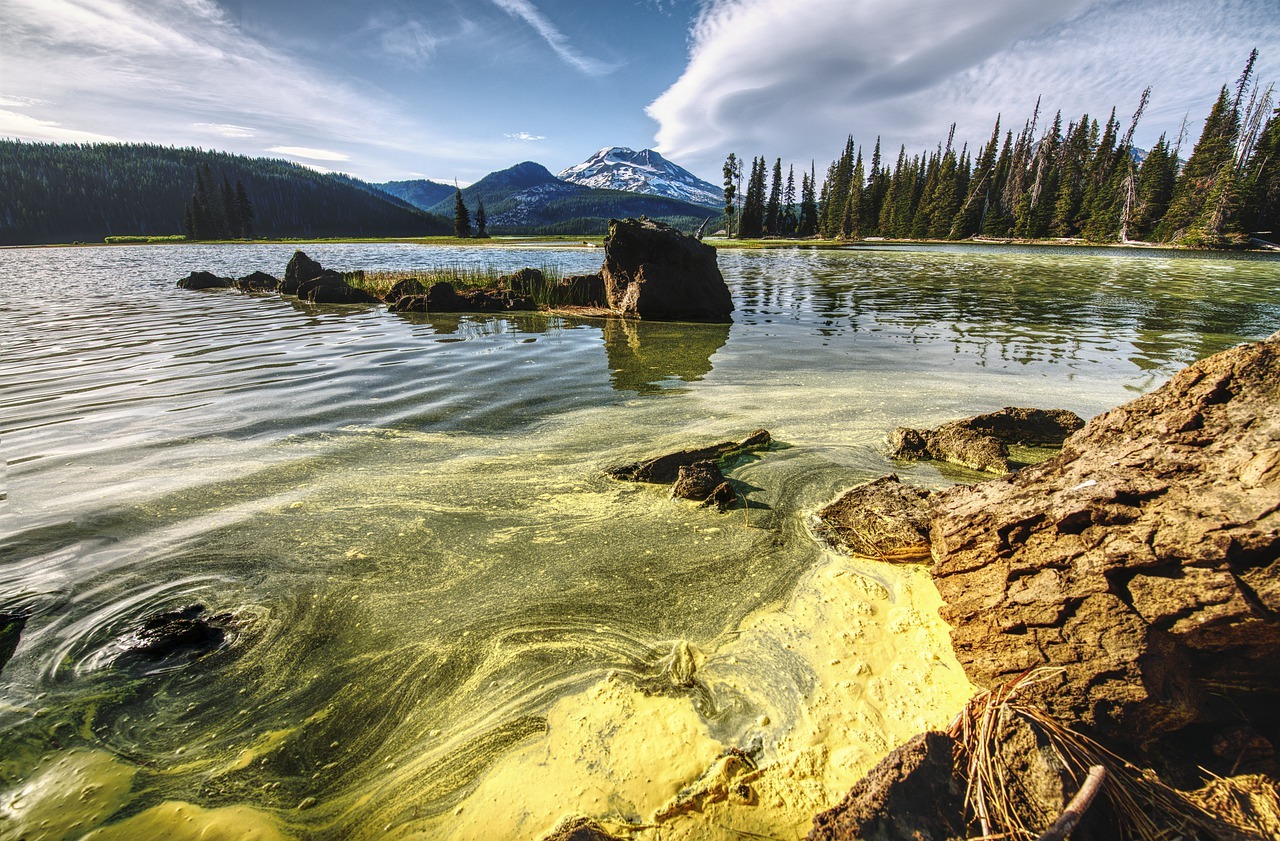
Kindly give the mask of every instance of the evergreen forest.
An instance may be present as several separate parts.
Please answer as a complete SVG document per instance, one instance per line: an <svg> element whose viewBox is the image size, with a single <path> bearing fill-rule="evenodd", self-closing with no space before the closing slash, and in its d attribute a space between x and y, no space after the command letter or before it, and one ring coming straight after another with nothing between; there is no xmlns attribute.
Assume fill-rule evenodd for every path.
<svg viewBox="0 0 1280 841"><path fill-rule="evenodd" d="M451 224L356 179L337 174L324 174L283 160L252 158L220 152L139 144L50 144L0 140L0 245L103 241L108 236L184 236L199 239L253 237L277 238L418 236L448 234Z"/></svg>
<svg viewBox="0 0 1280 841"><path fill-rule="evenodd" d="M1150 150L1137 150L1132 142L1151 90L1144 91L1132 117L1122 122L1114 108L1102 121L1087 114L1068 120L1059 112L1043 126L1040 107L1014 132L997 119L989 139L979 149L955 148L953 124L947 140L928 153L911 155L901 146L892 162L884 158L878 137L869 155L850 136L820 182L812 163L796 185L794 165L783 176L782 159L775 159L771 172L766 157L754 157L747 172L743 161L731 152L723 168L728 232L741 238L778 237L871 238L957 240L974 238L1017 239L1071 238L1100 243L1141 241L1214 248L1242 246L1255 239L1280 241L1280 109L1273 108L1273 85L1264 87L1253 80L1254 50L1235 84L1223 86L1193 147L1186 151L1186 123L1178 138L1160 137Z"/></svg>

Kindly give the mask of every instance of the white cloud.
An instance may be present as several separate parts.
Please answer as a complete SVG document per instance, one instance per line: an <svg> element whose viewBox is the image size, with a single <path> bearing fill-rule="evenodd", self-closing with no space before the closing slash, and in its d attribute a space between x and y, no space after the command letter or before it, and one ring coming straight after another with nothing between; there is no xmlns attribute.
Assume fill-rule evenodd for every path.
<svg viewBox="0 0 1280 841"><path fill-rule="evenodd" d="M495 5L512 16L524 21L536 31L565 63L585 74L595 76L606 75L616 69L616 66L584 55L572 47L567 37L529 0L491 0Z"/></svg>
<svg viewBox="0 0 1280 841"><path fill-rule="evenodd" d="M9 96L0 94L0 107L8 108L17 107L27 107L52 104L46 101L30 97L18 96Z"/></svg>
<svg viewBox="0 0 1280 841"><path fill-rule="evenodd" d="M254 136L254 130L248 127L229 124L197 122L191 124L192 128L230 138L250 138Z"/></svg>
<svg viewBox="0 0 1280 841"><path fill-rule="evenodd" d="M348 154L321 149L295 146L274 146L266 149L265 151L292 157L298 157L313 160L339 162L351 160Z"/></svg>
<svg viewBox="0 0 1280 841"><path fill-rule="evenodd" d="M26 140L61 143L117 142L118 138L98 133L68 128L56 122L38 119L26 114L0 109L0 137L10 137Z"/></svg>
<svg viewBox="0 0 1280 841"><path fill-rule="evenodd" d="M816 157L820 166L837 154L848 132L867 148L882 134L890 161L901 142L914 152L934 147L955 120L958 141L984 141L997 114L1016 130L1041 94L1050 117L1061 106L1067 119L1087 111L1104 119L1112 105L1131 112L1144 86L1155 86L1144 127L1151 129L1191 108L1203 115L1221 83L1234 80L1250 46L1280 43L1280 25L1259 0L1218 0L1209 14L1201 0L973 0L962 4L947 0L806 0L709 0L694 28L689 62L680 78L647 109L658 124L657 149L689 166L713 172L729 151L803 161Z"/></svg>
<svg viewBox="0 0 1280 841"><path fill-rule="evenodd" d="M537 135L522 131L521 132L505 134L504 137L508 139L526 142L530 142L546 140L546 136Z"/></svg>

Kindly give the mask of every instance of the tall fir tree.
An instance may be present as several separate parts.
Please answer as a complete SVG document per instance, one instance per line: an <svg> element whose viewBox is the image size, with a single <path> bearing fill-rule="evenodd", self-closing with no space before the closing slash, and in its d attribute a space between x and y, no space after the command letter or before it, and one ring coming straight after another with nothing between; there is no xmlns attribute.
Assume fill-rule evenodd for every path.
<svg viewBox="0 0 1280 841"><path fill-rule="evenodd" d="M740 176L741 164L735 153L730 152L722 169L724 179L723 192L725 201L724 212L726 220L726 234L729 238L733 238L736 209L737 184Z"/></svg>
<svg viewBox="0 0 1280 841"><path fill-rule="evenodd" d="M488 238L487 227L487 216L482 198L477 196L477 210L475 216L475 238Z"/></svg>
<svg viewBox="0 0 1280 841"><path fill-rule="evenodd" d="M454 236L460 238L469 238L472 234L472 226L469 212L465 204L461 190L456 187L455 192L454 225Z"/></svg>
<svg viewBox="0 0 1280 841"><path fill-rule="evenodd" d="M771 183L765 210L765 233L769 236L778 236L780 232L782 205L782 178L781 159L777 158L773 167Z"/></svg>

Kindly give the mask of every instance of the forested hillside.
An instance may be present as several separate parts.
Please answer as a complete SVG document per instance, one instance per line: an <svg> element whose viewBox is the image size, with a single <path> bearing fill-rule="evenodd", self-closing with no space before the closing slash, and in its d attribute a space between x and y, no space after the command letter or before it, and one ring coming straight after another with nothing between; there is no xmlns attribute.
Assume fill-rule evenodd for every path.
<svg viewBox="0 0 1280 841"><path fill-rule="evenodd" d="M912 155L900 147L893 162L883 156L878 138L869 154L850 137L821 180L813 169L802 171L798 198L793 167L784 179L781 159L774 162L770 180L766 157L753 158L749 173L732 153L724 166L727 217L739 237L819 235L833 240L878 237L913 239L1020 238L1079 238L1093 242L1149 241L1203 247L1243 246L1253 238L1280 239L1280 109L1273 110L1272 87L1253 82L1254 52L1236 83L1223 86L1193 148L1186 137L1162 137L1143 155L1134 150L1133 138L1146 106L1149 89L1131 118L1122 122L1113 107L1103 121L1086 115L1068 120L1060 112L1045 124L1039 109L1014 132L997 119L989 140L977 150L956 147L952 136L928 153Z"/></svg>
<svg viewBox="0 0 1280 841"><path fill-rule="evenodd" d="M260 237L326 237L419 236L449 233L451 223L424 213L369 185L343 175L324 174L281 160L252 158L220 152L137 144L47 144L0 140L0 245L76 242L99 242L112 235L182 235L185 215L196 190L198 175L207 165L217 184L242 184L253 211L253 233Z"/></svg>

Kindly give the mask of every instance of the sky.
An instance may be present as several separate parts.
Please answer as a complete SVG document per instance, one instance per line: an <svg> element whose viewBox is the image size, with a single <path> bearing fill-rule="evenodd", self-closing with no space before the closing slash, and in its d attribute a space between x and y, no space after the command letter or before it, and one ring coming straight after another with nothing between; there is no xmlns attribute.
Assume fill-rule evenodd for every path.
<svg viewBox="0 0 1280 841"><path fill-rule="evenodd" d="M1019 131L1041 98L1044 126L1059 109L1069 121L1086 113L1104 120L1113 106L1125 126L1147 85L1153 92L1134 141L1148 148L1162 132L1175 137L1186 117L1192 144L1221 85L1233 85L1251 49L1260 49L1255 75L1265 83L1280 80L1280 16L1272 0L578 0L0 0L0 137L49 142L144 142L281 158L378 182L422 178L463 185L528 159L558 172L611 145L654 149L715 184L728 152L826 168L850 136L869 150L879 136L889 160L904 143L909 153L933 149L956 123L957 143L982 144L999 114L1007 127Z"/></svg>

